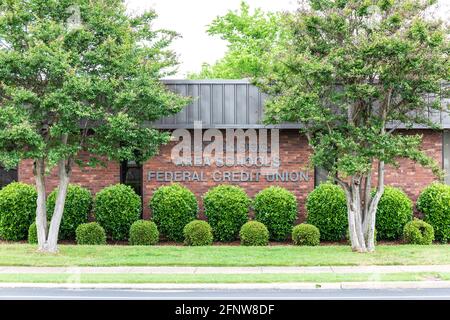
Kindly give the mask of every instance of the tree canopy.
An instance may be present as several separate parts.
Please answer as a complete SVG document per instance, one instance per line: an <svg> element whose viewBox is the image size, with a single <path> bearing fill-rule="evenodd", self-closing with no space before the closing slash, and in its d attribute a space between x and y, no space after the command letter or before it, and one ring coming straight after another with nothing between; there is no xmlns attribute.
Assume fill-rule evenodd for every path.
<svg viewBox="0 0 450 320"><path fill-rule="evenodd" d="M267 123L278 123L284 121L299 121L313 151L311 158L312 164L327 170L332 178L345 189L348 201L350 234L353 249L360 251L373 250L373 230L376 207L384 189L384 164L397 166L399 158L408 158L432 169L437 176L441 176L439 164L421 150L422 136L417 134L396 134L399 128L410 128L416 125L424 125L435 129L428 116L429 112L442 110L441 98L446 93L444 82L449 80L449 30L431 14L435 1L411 0L311 0L305 1L296 13L286 15L287 29L291 32L282 50L275 55L271 70L254 81L272 96L265 106ZM371 198L372 178L375 169L378 181L375 196Z"/></svg>
<svg viewBox="0 0 450 320"><path fill-rule="evenodd" d="M375 158L396 165L398 157L407 157L434 168L435 174L439 173L437 166L432 160L420 151L421 136L417 135L397 135L391 134L400 127L410 128L419 124L436 128L436 124L430 122L427 111L442 110L441 97L443 93L443 81L449 78L448 41L448 32L439 21L423 19L423 11L430 7L430 1L389 0L381 1L361 1L357 0L339 1L311 0L309 5L290 17L288 24L293 36L286 44L286 50L275 57L278 62L270 73L255 80L273 97L266 107L266 121L270 123L285 121L301 122L314 150L313 163L331 172L349 176L370 172Z"/></svg>
<svg viewBox="0 0 450 320"><path fill-rule="evenodd" d="M94 154L91 163L95 163L99 155L121 160L132 159L142 160L154 154L159 144L167 139L166 134L142 125L146 121L151 121L180 110L185 101L178 96L166 90L158 81L160 77L165 75L175 63L174 55L166 48L177 34L166 30L152 30L150 26L156 16L155 12L148 12L140 16L127 17L123 3L117 0L99 1L49 1L33 0L27 1L1 0L0 5L0 162L7 167L15 166L23 158L47 158L49 166L57 164L61 158L74 157L83 149ZM80 25L72 27L67 22L74 13L69 10L70 6L76 6L81 18ZM66 134L68 139L61 139Z"/></svg>
<svg viewBox="0 0 450 320"><path fill-rule="evenodd" d="M154 30L152 23L157 14L151 11L135 16L127 14L122 0L93 1L89 0L0 0L0 164L9 167L16 166L21 159L34 159L34 172L39 193L38 220L45 220L45 189L43 175L56 165L59 169L60 189L66 187L73 163L95 166L105 159L143 161L155 154L161 144L168 141L170 134L150 128L149 123L161 117L178 112L186 104L187 100L167 90L159 81L160 77L172 72L176 62L174 54L167 47L178 34L167 30ZM59 228L59 215L54 213L50 230ZM54 210L60 210L65 198L64 192L59 192L60 197ZM79 157L84 150L91 158L84 164Z"/></svg>
<svg viewBox="0 0 450 320"><path fill-rule="evenodd" d="M258 8L251 12L249 5L243 1L240 6L240 10L230 11L226 15L215 18L209 26L207 31L210 36L217 36L226 41L228 45L228 49L224 57L212 65L207 64L203 64L201 71L198 73L192 73L187 76L192 79L231 79L252 78L264 74L268 71L270 59L266 57L275 51L286 34L284 26L281 22L283 17L281 13L276 12L272 13L267 13Z"/></svg>

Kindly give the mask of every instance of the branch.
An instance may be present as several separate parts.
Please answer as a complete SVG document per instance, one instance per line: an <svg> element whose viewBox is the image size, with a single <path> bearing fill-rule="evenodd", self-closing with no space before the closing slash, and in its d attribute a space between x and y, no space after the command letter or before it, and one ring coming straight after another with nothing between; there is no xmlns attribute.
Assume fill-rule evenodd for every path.
<svg viewBox="0 0 450 320"><path fill-rule="evenodd" d="M347 194L351 193L349 184L340 178L339 179L337 172L333 177L334 181L344 189Z"/></svg>

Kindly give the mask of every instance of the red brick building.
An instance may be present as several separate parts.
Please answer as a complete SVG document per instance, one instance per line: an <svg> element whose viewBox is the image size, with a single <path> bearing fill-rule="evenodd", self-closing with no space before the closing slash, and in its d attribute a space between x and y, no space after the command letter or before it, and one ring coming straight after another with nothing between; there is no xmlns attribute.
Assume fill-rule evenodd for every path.
<svg viewBox="0 0 450 320"><path fill-rule="evenodd" d="M310 154L306 138L299 133L297 124L288 123L275 127L268 127L261 124L265 96L246 81L205 81L171 80L166 82L170 89L193 97L193 102L176 116L162 120L154 125L162 130L178 130L173 133L190 134L192 139L185 147L193 146L188 153L183 154L193 161L179 164L173 158L173 148L183 140L175 134L173 141L161 148L159 154L152 159L140 165L107 161L107 167L87 168L74 168L71 183L76 183L88 188L94 193L111 184L122 183L131 185L143 198L144 218L148 218L150 214L148 203L155 189L172 181L176 181L186 186L195 193L201 206L202 195L210 188L218 184L227 183L240 185L252 196L262 189L270 185L278 185L289 189L297 196L299 204L300 219L304 218L304 204L307 194L324 178L320 171L309 167L308 159ZM210 134L223 135L223 149L233 155L237 151L233 141L233 147L228 150L230 142L226 134L241 129L244 134L256 133L258 144L267 134L268 154L278 153L278 162L274 168L254 162L207 163L203 157L199 164L195 164L196 148L194 139L196 134L207 140L202 140L203 153L211 140ZM424 187L435 180L432 171L410 161L401 159L399 168L387 167L386 172L386 184L403 189L414 201ZM417 133L423 134L423 150L442 164L444 169L448 169L450 154L450 136L446 130L435 131L422 128L415 128L411 130L403 130L402 134ZM8 172L0 171L0 186L12 180L34 183L31 160L22 162L16 171ZM445 128L450 121L444 114L430 115ZM50 192L58 183L54 173L48 177L47 186ZM278 135L278 146L274 148L272 136ZM195 126L201 124L201 129Z"/></svg>

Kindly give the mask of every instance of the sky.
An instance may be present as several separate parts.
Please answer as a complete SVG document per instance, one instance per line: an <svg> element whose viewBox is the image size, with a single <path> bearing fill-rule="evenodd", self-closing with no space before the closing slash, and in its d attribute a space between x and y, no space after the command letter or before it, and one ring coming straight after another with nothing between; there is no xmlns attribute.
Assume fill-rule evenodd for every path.
<svg viewBox="0 0 450 320"><path fill-rule="evenodd" d="M240 6L241 0L126 0L127 10L132 13L141 12L152 8L156 10L158 17L154 24L154 28L163 28L174 30L183 37L175 40L171 48L177 53L180 64L175 78L184 78L187 72L194 72L199 71L203 62L212 63L224 56L226 49L226 42L217 37L210 36L206 33L207 27L215 17L226 14L227 10L237 10ZM297 0L246 0L252 9L259 7L267 11L293 10L296 6Z"/></svg>
<svg viewBox="0 0 450 320"><path fill-rule="evenodd" d="M182 37L174 41L171 47L177 54L180 63L177 74L172 78L184 78L188 72L198 72L204 62L212 64L223 56L226 51L226 42L217 37L209 36L206 32L207 26L216 17L224 14L229 10L237 10L240 6L241 0L126 0L127 10L131 13L136 13L143 12L150 9L154 9L157 13L158 17L154 24L154 28L163 28L173 30L180 34ZM246 0L251 9L257 8L261 8L266 11L279 11L294 10L297 6L297 0ZM439 0L441 8L439 12L442 18L450 19L450 0Z"/></svg>

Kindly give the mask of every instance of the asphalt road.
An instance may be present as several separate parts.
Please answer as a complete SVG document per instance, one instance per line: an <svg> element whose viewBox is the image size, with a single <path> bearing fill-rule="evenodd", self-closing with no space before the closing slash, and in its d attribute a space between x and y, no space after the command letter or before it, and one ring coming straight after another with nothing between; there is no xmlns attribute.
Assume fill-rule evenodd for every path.
<svg viewBox="0 0 450 320"><path fill-rule="evenodd" d="M48 300L147 300L220 300L231 300L260 299L273 300L280 299L321 300L325 299L330 300L358 300L375 299L377 300L386 299L390 300L395 299L399 300L406 299L411 300L416 299L421 300L425 299L438 300L450 300L450 289L338 289L334 290L324 289L301 290L287 289L266 289L248 290L244 289L230 290L206 290L202 289L186 290L136 290L114 289L70 289L48 288L0 288L0 300L33 300L37 299Z"/></svg>

